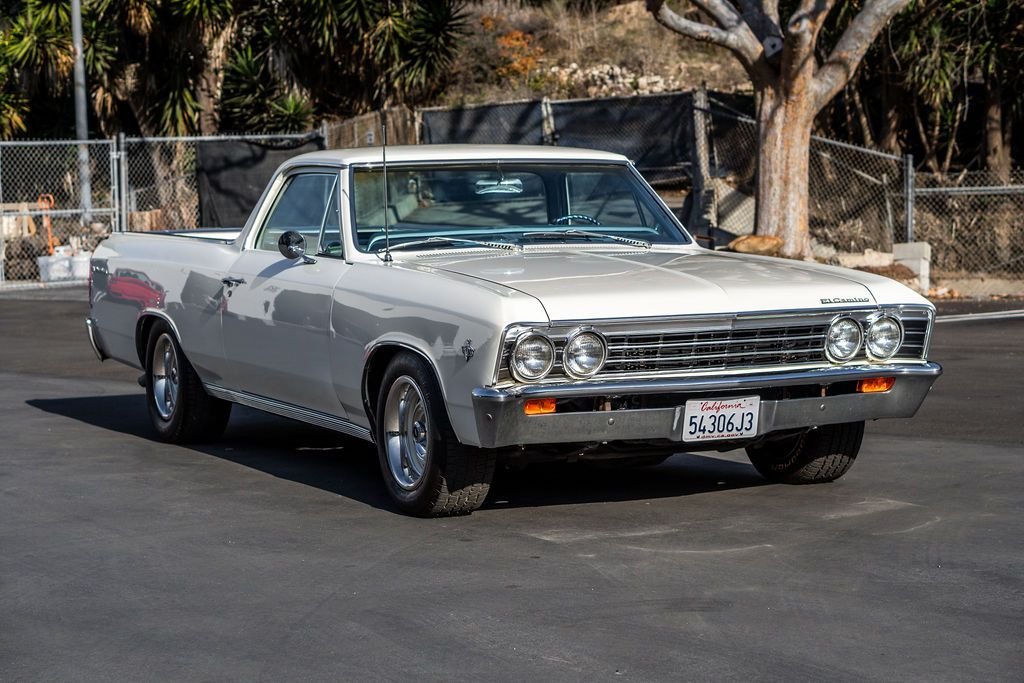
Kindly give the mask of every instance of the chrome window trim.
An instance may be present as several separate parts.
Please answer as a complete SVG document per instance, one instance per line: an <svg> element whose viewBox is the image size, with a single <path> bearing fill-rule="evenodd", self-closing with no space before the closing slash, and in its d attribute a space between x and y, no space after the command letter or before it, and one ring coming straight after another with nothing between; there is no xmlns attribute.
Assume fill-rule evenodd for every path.
<svg viewBox="0 0 1024 683"><path fill-rule="evenodd" d="M296 165L283 168L271 179L266 195L260 201L259 210L243 240L241 251L271 251L260 249L256 246L269 218L287 183L294 176L308 173L324 175L334 175L336 179L336 187L340 188L341 182L340 173L341 169L337 163L317 162L305 162L300 165ZM339 196L339 207L341 206Z"/></svg>
<svg viewBox="0 0 1024 683"><path fill-rule="evenodd" d="M661 198L649 185L632 163L627 160L589 160L582 160L570 157L554 159L528 158L510 158L497 157L493 159L462 159L398 161L387 164L388 170L422 166L461 166L491 163L507 163L511 165L554 165L568 163L593 166L612 166L625 167L632 176L639 181L639 189L647 194L661 209L666 215L672 227L679 231L680 242L659 243L659 246L680 247L692 247L697 246L695 241L673 212ZM348 231L355 251L364 256L378 256L373 252L365 251L359 248L354 191L355 186L354 175L357 170L377 170L384 166L384 162L349 162L341 170L347 170L348 192Z"/></svg>

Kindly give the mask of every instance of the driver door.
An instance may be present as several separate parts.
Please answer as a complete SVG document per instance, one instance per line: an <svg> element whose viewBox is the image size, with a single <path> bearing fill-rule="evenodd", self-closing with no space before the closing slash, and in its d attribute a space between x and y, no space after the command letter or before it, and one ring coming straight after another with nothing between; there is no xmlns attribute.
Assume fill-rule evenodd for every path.
<svg viewBox="0 0 1024 683"><path fill-rule="evenodd" d="M340 243L339 176L337 171L299 170L288 175L250 246L245 247L225 278L226 302L222 315L225 362L224 383L228 388L339 416L344 414L333 390L328 355L334 286L348 266L337 256ZM285 231L298 231L305 239L306 254L315 258L313 263L285 258L278 250L278 240Z"/></svg>

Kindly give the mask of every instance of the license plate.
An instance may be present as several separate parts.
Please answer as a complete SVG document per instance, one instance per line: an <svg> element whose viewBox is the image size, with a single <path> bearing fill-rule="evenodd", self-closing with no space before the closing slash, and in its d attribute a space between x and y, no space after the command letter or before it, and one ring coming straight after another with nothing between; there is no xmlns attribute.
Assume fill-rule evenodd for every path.
<svg viewBox="0 0 1024 683"><path fill-rule="evenodd" d="M690 400L685 403L683 426L683 441L690 442L739 438L757 435L760 397L754 396L728 399Z"/></svg>

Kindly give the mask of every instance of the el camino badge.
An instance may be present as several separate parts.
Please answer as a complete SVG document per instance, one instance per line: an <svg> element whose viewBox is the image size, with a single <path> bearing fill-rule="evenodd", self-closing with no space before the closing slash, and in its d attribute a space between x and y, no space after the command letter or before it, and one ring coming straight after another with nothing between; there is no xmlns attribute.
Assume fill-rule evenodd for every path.
<svg viewBox="0 0 1024 683"><path fill-rule="evenodd" d="M821 304L836 304L859 303L868 303L871 301L866 297L837 297L835 298L824 298L820 299Z"/></svg>

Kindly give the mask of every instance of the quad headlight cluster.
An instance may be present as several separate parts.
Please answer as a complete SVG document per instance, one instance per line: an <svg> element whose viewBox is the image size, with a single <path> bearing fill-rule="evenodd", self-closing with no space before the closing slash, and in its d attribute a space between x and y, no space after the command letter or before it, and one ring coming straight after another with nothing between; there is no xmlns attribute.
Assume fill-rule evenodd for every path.
<svg viewBox="0 0 1024 683"><path fill-rule="evenodd" d="M510 360L510 369L517 380L531 382L541 380L549 374L554 367L556 358L556 347L548 336L538 331L528 331L518 337L513 347ZM566 340L560 351L563 370L570 377L576 379L584 379L592 377L602 369L607 358L607 344L601 334L589 329L581 329L573 332Z"/></svg>
<svg viewBox="0 0 1024 683"><path fill-rule="evenodd" d="M832 321L826 336L826 352L830 360L837 362L846 362L856 357L863 346L870 360L888 360L898 351L903 339L903 330L899 321L893 317L884 315L866 320L864 328L855 318L844 316Z"/></svg>
<svg viewBox="0 0 1024 683"><path fill-rule="evenodd" d="M595 377L605 366L609 354L607 341L602 334L588 326L576 328L565 336L557 334L554 341L545 331L537 329L522 330L516 338L507 357L508 368L512 376L520 382L539 382L555 371L570 379L583 380ZM825 355L832 363L844 363L858 359L877 362L890 360L899 351L904 339L904 328L898 317L888 313L873 313L867 317L845 314L833 319L825 334Z"/></svg>

